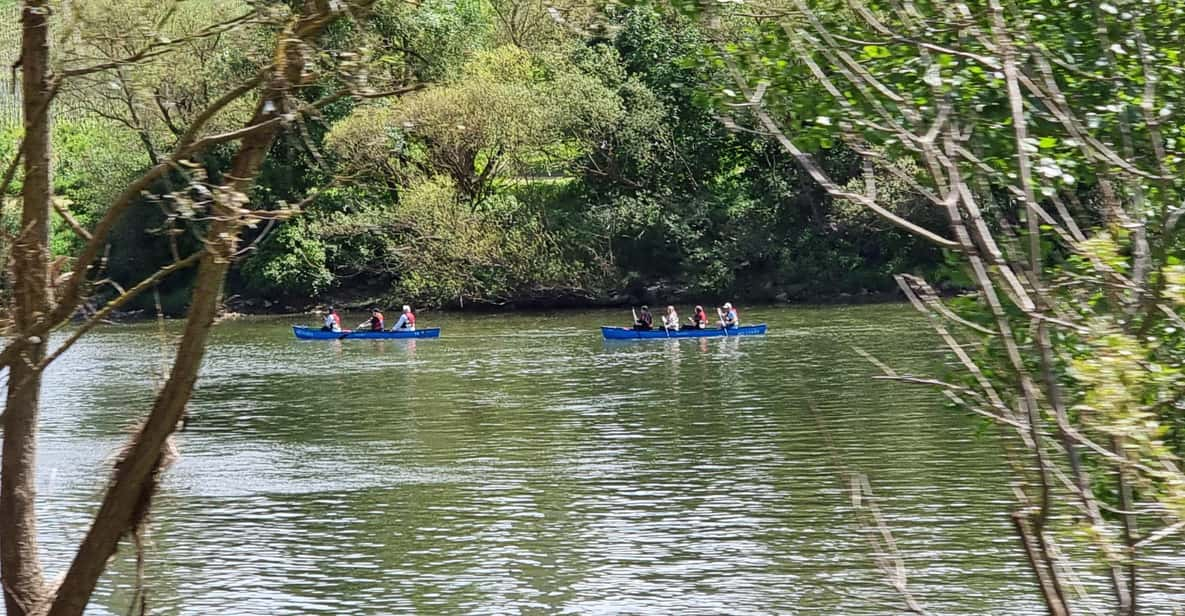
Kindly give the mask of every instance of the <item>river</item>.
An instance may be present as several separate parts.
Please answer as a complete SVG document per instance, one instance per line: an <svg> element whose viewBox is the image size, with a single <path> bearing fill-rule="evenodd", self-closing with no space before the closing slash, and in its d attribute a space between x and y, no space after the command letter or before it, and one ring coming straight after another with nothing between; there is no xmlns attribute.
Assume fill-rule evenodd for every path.
<svg viewBox="0 0 1185 616"><path fill-rule="evenodd" d="M877 568L845 478L852 469L867 474L905 560L912 591L937 614L1041 614L1009 521L1008 476L990 432L976 419L945 407L933 391L872 380L875 370L852 350L857 345L902 370L931 371L943 359L922 320L904 305L755 309L742 312L744 321L770 323L765 338L622 342L603 342L596 326L629 320L621 311L421 316L421 326L442 326L441 339L412 341L296 341L290 317L228 320L216 327L187 427L178 440L181 456L163 483L147 538L145 575L152 614L893 614L900 602ZM53 576L86 528L106 466L158 388L179 323L142 323L101 328L55 365L45 388L39 476L41 540ZM134 578L131 549L122 550L88 614L125 614ZM1184 601L1181 589L1150 587L1150 602Z"/></svg>

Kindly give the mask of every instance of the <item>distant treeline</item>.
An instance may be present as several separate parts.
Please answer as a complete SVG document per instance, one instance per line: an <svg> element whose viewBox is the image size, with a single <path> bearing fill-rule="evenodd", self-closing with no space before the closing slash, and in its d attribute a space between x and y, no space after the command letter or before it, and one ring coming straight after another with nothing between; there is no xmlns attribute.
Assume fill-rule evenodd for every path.
<svg viewBox="0 0 1185 616"><path fill-rule="evenodd" d="M377 55L389 72L426 86L412 94L368 105L332 105L317 123L306 123L276 145L252 198L265 208L300 201L312 190L319 191L299 218L257 230L258 236L231 276L229 294L250 306L303 306L320 301L385 301L435 306L591 304L658 295L667 298L744 297L746 301L814 300L892 291L891 273L940 268L941 254L860 208L829 198L770 142L760 136L727 130L704 93L705 84L721 82L719 68L700 60L707 38L691 22L638 8L604 14L524 0L428 0L417 5L382 1L364 26L334 31L337 47ZM91 225L109 204L114 189L170 147L175 117L201 107L212 88L251 73L261 62L257 36L247 31L195 43L182 62L148 64L108 82L77 85L61 99L72 111L56 124L57 191L79 221ZM187 218L173 186L163 182L115 236L107 261L108 274L117 281L137 281L193 242L201 221ZM819 143L822 159L836 177L859 181L859 159L838 145ZM180 4L171 26L182 30L204 11L241 11L246 4L233 0ZM883 177L883 201L906 211L925 208L906 188ZM184 311L188 281L180 276L161 289L162 304L171 312ZM1 123L0 149L8 156L18 128ZM306 95L321 96L343 75L325 75ZM63 226L54 243L65 255L77 241ZM3 54L12 52L11 20L0 20ZM110 12L135 11L140 0L117 0ZM226 166L217 150L207 162L213 170ZM6 114L12 89L0 94L0 113Z"/></svg>

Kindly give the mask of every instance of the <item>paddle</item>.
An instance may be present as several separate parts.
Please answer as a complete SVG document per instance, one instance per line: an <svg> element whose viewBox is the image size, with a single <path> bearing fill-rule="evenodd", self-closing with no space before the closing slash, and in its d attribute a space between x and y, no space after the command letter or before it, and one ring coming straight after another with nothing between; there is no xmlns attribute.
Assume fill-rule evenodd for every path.
<svg viewBox="0 0 1185 616"><path fill-rule="evenodd" d="M638 320L637 314L635 309L631 307L631 311L633 318L633 322L630 329L636 329L639 321Z"/></svg>
<svg viewBox="0 0 1185 616"><path fill-rule="evenodd" d="M720 308L716 308L719 317L724 336L727 337L728 333L727 325L725 321L723 313Z"/></svg>

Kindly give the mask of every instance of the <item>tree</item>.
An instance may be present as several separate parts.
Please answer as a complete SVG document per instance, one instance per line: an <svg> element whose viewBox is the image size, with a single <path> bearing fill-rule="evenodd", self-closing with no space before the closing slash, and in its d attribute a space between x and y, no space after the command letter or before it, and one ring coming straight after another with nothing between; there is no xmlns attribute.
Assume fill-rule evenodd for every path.
<svg viewBox="0 0 1185 616"><path fill-rule="evenodd" d="M558 8L542 0L489 0L490 10L494 16L499 37L504 42L515 46L528 48L541 45L546 45L562 39L566 33L561 22L563 18Z"/></svg>
<svg viewBox="0 0 1185 616"><path fill-rule="evenodd" d="M239 0L217 0L199 3L158 2L151 0L122 0L110 3L68 3L54 26L69 33L54 53L65 70L81 61L112 64L109 70L81 73L62 84L61 103L117 124L138 138L152 165L183 135L185 127L223 91L251 77L268 58L266 24L257 22L249 4ZM240 100L211 121L210 130L230 130L250 117L250 101ZM186 63L157 61L159 57L185 55Z"/></svg>
<svg viewBox="0 0 1185 616"><path fill-rule="evenodd" d="M417 177L445 174L451 177L460 195L475 209L490 195L496 181L516 171L526 171L532 158L564 160L572 157L568 150L581 151L588 147L592 125L616 120L622 112L613 93L560 58L548 63L520 48L506 46L476 54L453 81L410 95L389 108L363 108L336 126L328 141L339 154L344 173L366 173L372 179L397 173L405 184Z"/></svg>
<svg viewBox="0 0 1185 616"><path fill-rule="evenodd" d="M51 203L50 182L50 89L48 1L30 0L22 9L21 47L22 99L25 134L15 159L23 157L23 180L20 234L12 244L12 263L14 283L13 311L14 327L25 343L19 361L9 361L8 385L4 416L4 438L0 471L0 518L5 521L0 542L0 577L3 581L6 611L15 615L30 613L31 607L41 602L44 587L37 549L34 505L36 437L40 396L41 373L36 368L46 357L46 332L35 332L36 324L51 312L49 269L49 235Z"/></svg>
<svg viewBox="0 0 1185 616"><path fill-rule="evenodd" d="M674 2L711 25L718 40L705 61L732 76L713 87L725 124L770 138L834 198L849 201L947 252L975 285L975 301L944 302L924 278L901 274L897 280L909 300L926 315L962 370L935 378L899 374L881 363L885 378L936 386L954 403L995 423L1015 473L1013 520L1022 552L1051 614L1070 614L1088 590L1076 585L1074 572L1091 564L1071 561L1064 543L1071 528L1108 574L1111 604L1118 615L1138 613L1140 569L1157 566L1140 558L1149 546L1185 528L1185 478L1180 467L1183 386L1181 259L1183 124L1178 105L1185 87L1180 61L1185 3L1096 2L1087 8L1055 2L888 3L859 1L810 3L796 0L737 8ZM888 205L877 176L888 173L944 218L941 227ZM840 142L863 159L863 182L835 180L816 155Z"/></svg>
<svg viewBox="0 0 1185 616"><path fill-rule="evenodd" d="M572 104L600 105L607 115L620 113L613 105L612 95L593 82L573 73L567 63L544 64L518 48L503 47L477 56L467 65L456 85L424 92L408 99L399 114L412 136L423 141L430 167L443 170L454 178L459 191L477 204L487 194L493 182L511 170L522 171L531 155L562 159L565 140L583 141L579 123L588 116Z"/></svg>
<svg viewBox="0 0 1185 616"><path fill-rule="evenodd" d="M328 25L344 15L364 12L373 2L304 1L291 10L278 6L264 6L214 24L181 41L161 36L136 39L128 46L112 45L110 49L128 53L114 58L54 57L49 36L56 21L46 0L26 0L22 12L21 72L25 132L10 167L22 164L21 227L12 249L14 289L13 333L0 355L0 367L8 368L0 491L0 571L7 614L81 615L108 560L122 539L136 533L148 513L156 483L175 451L170 439L182 417L194 387L227 272L238 253L238 240L243 230L262 221L290 217L296 209L266 210L252 207L252 186L275 140L290 127L336 99L384 95L359 78L358 66L347 61L317 63L317 42ZM34 473L41 375L44 369L108 314L177 271L197 266L193 299L170 375L151 408L120 456L93 522L60 583L48 584L43 579L36 541ZM155 163L123 190L93 228L75 228L85 241L67 274L51 279L49 243L50 218L53 205L50 136L54 99L70 80L101 74L117 75L149 59L163 57L213 31L243 27L250 22L272 33L268 60L255 74L225 89L190 117L168 154L158 153ZM168 196L199 220L202 236L200 248L127 289L77 328L53 352L48 349L48 336L72 316L97 282L99 258L116 224L131 211L136 200L157 181L168 176L182 187ZM299 96L319 69L334 72L343 87L311 102ZM209 170L196 161L213 147L233 145L235 150L225 171ZM240 100L254 93L256 98L237 129L212 130ZM14 174L8 173L0 190L2 196ZM120 33L107 32L113 41Z"/></svg>

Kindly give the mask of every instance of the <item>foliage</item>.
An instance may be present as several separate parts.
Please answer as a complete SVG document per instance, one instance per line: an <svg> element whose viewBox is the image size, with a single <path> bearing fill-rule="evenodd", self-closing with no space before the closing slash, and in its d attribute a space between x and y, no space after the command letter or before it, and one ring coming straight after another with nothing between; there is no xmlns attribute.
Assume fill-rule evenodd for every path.
<svg viewBox="0 0 1185 616"><path fill-rule="evenodd" d="M325 289L332 281L332 274L327 270L325 246L302 218L285 225L270 237L259 254L245 263L241 271L242 275L252 281L255 287L266 293L290 294L310 292L317 293Z"/></svg>
<svg viewBox="0 0 1185 616"><path fill-rule="evenodd" d="M363 47L381 47L391 55L382 58L379 66L388 71L402 72L401 77L413 77L419 82L430 83L444 80L455 74L471 54L482 50L492 43L493 27L485 4L479 0L428 0L424 2L410 3L399 0L382 0L372 10L363 28L353 32L342 40Z"/></svg>
<svg viewBox="0 0 1185 616"><path fill-rule="evenodd" d="M244 0L216 0L204 2L160 2L156 0L121 0L117 2L77 2L65 4L62 28L72 33L57 50L65 69L86 66L79 58L91 59L92 64L134 56L137 52L161 41L178 40L187 62L177 62L171 55L159 55L112 72L98 72L68 81L63 104L131 131L150 158L155 159L171 146L194 117L228 87L252 75L267 59L266 28L250 25L238 28L212 26L239 16L250 16L254 8ZM211 129L228 130L241 125L250 115L250 101L238 100L212 120ZM214 27L215 36L194 36Z"/></svg>
<svg viewBox="0 0 1185 616"><path fill-rule="evenodd" d="M415 174L448 173L461 193L475 208L490 194L494 183L512 170L525 171L525 162L531 155L563 156L565 141L582 138L589 126L617 113L608 93L598 83L562 64L547 66L521 48L507 46L475 54L453 81L404 98L388 110L359 109L330 140L349 171L391 171L403 174L405 183ZM375 152L356 166L346 154L366 149ZM386 144L394 147L374 151L373 147Z"/></svg>
<svg viewBox="0 0 1185 616"><path fill-rule="evenodd" d="M958 268L977 291L975 299L944 305L930 284L918 276L899 276L900 285L915 306L932 319L957 368L937 382L957 405L995 421L1015 473L1013 519L1042 598L1051 613L1070 613L1073 569L1103 565L1116 614L1136 614L1139 570L1149 545L1182 529L1185 478L1180 471L1184 348L1178 290L1182 245L1177 226L1182 211L1185 121L1177 105L1185 93L1185 73L1179 65L1185 3L1100 2L1089 8L1073 3L988 1L959 4L854 2L768 3L745 8L676 1L667 6L711 24L717 40L695 64L720 74L711 102L729 125L764 133L827 193L842 200L838 219L869 226L870 214L945 251L946 267ZM1066 536L1095 557L1083 562L1064 557ZM834 166L836 153L847 150L858 162L847 175ZM1084 519L1086 533L1057 533L1078 527Z"/></svg>
<svg viewBox="0 0 1185 616"><path fill-rule="evenodd" d="M528 0L399 2L383 0L359 21L341 22L330 29L314 70L318 79L299 95L308 102L353 82L381 90L382 84L414 80L428 85L416 93L390 101L344 101L326 106L317 122L305 122L291 135L277 141L252 193L264 207L284 207L320 183L336 184L311 204L307 221L278 223L232 278L233 293L245 297L283 296L289 304L309 303L321 295L372 296L404 293L431 303L545 301L546 295L600 298L653 290L696 298L735 294L748 300L807 299L891 289L890 271L930 272L940 261L938 252L841 200L833 200L759 138L727 129L706 93L717 92L723 68L697 61L710 36L698 22L641 7L615 8L595 19L586 5L546 4ZM183 125L225 85L248 77L266 61L267 28L250 25L184 43L192 64L151 59L98 78L73 81L64 96L96 130L120 137L87 149L86 157L123 174L169 151ZM158 22L170 37L185 38L212 21L250 8L237 0L166 5L123 0L106 10L81 2L68 16L78 46L63 57L118 58L150 42ZM203 223L180 216L171 200L152 197L140 206L144 214L123 224L119 236L151 238L115 246L109 262L113 278L127 284L172 258L173 240L191 241ZM85 226L102 212L110 183L82 175L59 188ZM491 231L502 245L496 253L454 256L426 237L465 238L505 220L516 227ZM842 181L860 182L853 153L834 143L826 164ZM212 130L228 130L250 110L238 102L213 118ZM902 211L916 211L917 197L891 188L892 178L882 177L882 189ZM226 149L213 149L202 159L215 182L228 162ZM177 174L161 181L152 191L163 196L183 188L189 180ZM421 207L450 213L428 226L414 212ZM442 178L458 203L441 209ZM126 23L127 37L103 36L117 23ZM57 233L62 251L73 239L63 228ZM62 132L58 148L73 152L69 137ZM414 267L393 265L415 254Z"/></svg>
<svg viewBox="0 0 1185 616"><path fill-rule="evenodd" d="M468 303L497 303L530 297L540 286L563 286L580 277L574 265L567 264L554 242L547 238L539 220L511 195L494 197L484 209L475 211L461 200L450 177L436 176L415 183L402 192L398 203L383 202L383 196L358 190L334 189L326 192L296 232L286 232L269 238L243 268L243 274L253 286L267 286L280 293L304 292L313 284L324 285L343 280L353 281L353 288L391 297L392 303L413 302L419 305L462 305Z"/></svg>
<svg viewBox="0 0 1185 616"><path fill-rule="evenodd" d="M147 164L147 160L134 137L105 123L85 120L63 120L54 125L54 190L57 195L68 195L68 208L79 222L88 227L94 224L117 194L119 187L134 178ZM52 246L55 255L73 254L81 245L79 238L64 224L57 220Z"/></svg>

